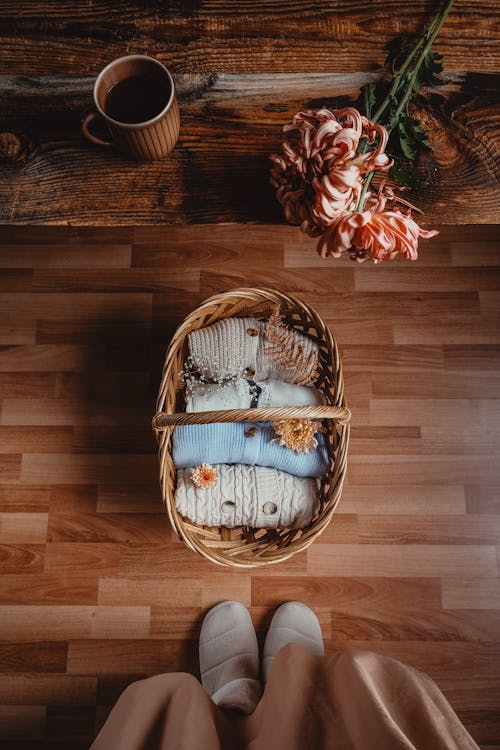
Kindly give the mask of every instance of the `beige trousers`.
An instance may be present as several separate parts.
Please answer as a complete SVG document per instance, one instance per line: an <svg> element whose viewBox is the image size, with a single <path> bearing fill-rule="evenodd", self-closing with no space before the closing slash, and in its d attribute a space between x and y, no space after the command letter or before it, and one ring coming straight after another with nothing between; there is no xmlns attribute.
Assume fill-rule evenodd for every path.
<svg viewBox="0 0 500 750"><path fill-rule="evenodd" d="M479 750L437 686L429 677L395 660L369 652L343 652L331 657L316 657L297 644L288 644L277 656L262 698L251 716L242 716L216 707L194 676L182 673L162 674L130 685L122 694L90 750L236 750L241 747L250 750L322 750Z"/></svg>

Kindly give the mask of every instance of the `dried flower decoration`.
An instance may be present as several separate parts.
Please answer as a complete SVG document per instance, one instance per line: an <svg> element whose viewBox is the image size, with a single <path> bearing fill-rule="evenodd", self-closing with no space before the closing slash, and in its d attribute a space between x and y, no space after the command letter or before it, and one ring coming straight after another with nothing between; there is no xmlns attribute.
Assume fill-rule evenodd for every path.
<svg viewBox="0 0 500 750"><path fill-rule="evenodd" d="M212 464L204 463L195 467L191 475L192 482L199 488L206 489L213 487L218 479L218 470L211 465Z"/></svg>
<svg viewBox="0 0 500 750"><path fill-rule="evenodd" d="M282 367L290 371L290 382L300 385L308 385L314 383L319 376L318 369L318 352L314 350L307 354L302 344L296 340L294 331L283 322L280 312L280 305L275 305L266 327L266 337L268 344L265 352L276 361Z"/></svg>
<svg viewBox="0 0 500 750"><path fill-rule="evenodd" d="M227 372L216 379L211 378L211 370L213 363L207 358L197 357L196 363L192 355L188 355L184 362L182 370L178 373L179 379L185 383L185 396L188 397L193 393L195 386L200 385L213 384L216 392L222 394L227 386L235 383L246 376L246 367L241 367L231 373Z"/></svg>
<svg viewBox="0 0 500 750"><path fill-rule="evenodd" d="M295 453L309 453L318 446L318 442L315 437L315 433L320 432L326 432L320 421L307 419L289 419L276 421L272 423L273 429L277 436L270 442L276 442L280 445L295 451Z"/></svg>

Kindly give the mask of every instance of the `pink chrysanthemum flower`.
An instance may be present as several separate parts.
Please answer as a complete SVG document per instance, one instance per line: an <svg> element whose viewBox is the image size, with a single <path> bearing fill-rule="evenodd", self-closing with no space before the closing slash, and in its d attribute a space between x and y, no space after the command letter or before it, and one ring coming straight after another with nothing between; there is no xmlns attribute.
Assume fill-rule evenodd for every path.
<svg viewBox="0 0 500 750"><path fill-rule="evenodd" d="M339 257L346 252L360 262L367 258L376 263L386 260L392 260L399 254L410 260L416 260L418 256L418 241L420 237L431 238L439 233L435 230L422 230L412 217L410 208L405 213L398 209L384 210L388 199L403 201L395 197L390 188L385 191L382 187L377 196L368 196L365 211L345 213L330 227L325 232L318 242L318 252L323 257Z"/></svg>
<svg viewBox="0 0 500 750"><path fill-rule="evenodd" d="M276 189L277 198L282 205L288 222L300 225L302 230L312 236L318 236L344 213L355 209L362 189L362 176L375 169L386 170L393 164L385 152L387 132L383 126L374 124L351 106L338 111L322 110L307 110L296 114L291 122L283 127L285 139L282 145L281 153L272 155L271 182ZM369 144L377 143L374 150L358 153L361 138Z"/></svg>

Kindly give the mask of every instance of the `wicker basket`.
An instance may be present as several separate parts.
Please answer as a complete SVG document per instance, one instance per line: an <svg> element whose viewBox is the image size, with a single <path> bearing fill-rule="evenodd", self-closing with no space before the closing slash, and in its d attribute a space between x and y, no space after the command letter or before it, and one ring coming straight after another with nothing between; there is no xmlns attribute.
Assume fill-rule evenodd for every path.
<svg viewBox="0 0 500 750"><path fill-rule="evenodd" d="M171 522L179 538L190 548L218 564L238 568L250 568L279 562L308 547L329 524L340 498L346 470L350 414L344 399L342 370L339 353L331 332L315 311L298 299L271 289L243 288L219 294L208 299L191 313L178 328L167 351L157 402L157 413L152 422L159 445L160 480L163 500ZM331 464L330 471L322 480L320 490L320 511L305 529L254 529L247 527L234 528L197 526L181 516L175 506L176 471L171 454L171 438L175 425L214 422L265 421L304 417L330 420L327 441ZM272 307L279 304L285 323L315 340L319 346L319 378L315 384L324 394L327 403L321 406L257 408L197 413L184 413L184 383L180 376L187 353L187 337L190 332L208 326L226 317L252 317L268 320Z"/></svg>

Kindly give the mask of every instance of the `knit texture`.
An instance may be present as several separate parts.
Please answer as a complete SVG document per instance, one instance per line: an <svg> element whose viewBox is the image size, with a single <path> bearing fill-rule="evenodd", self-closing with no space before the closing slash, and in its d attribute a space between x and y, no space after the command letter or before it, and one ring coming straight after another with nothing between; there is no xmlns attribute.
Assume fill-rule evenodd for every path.
<svg viewBox="0 0 500 750"><path fill-rule="evenodd" d="M282 406L299 406L316 405L324 403L324 398L321 392L314 387L294 385L275 380L268 380L256 382L241 378L222 384L208 384L196 383L190 384L186 391L186 412L200 412L214 410L223 410L239 408L249 408L253 405L262 408Z"/></svg>
<svg viewBox="0 0 500 750"><path fill-rule="evenodd" d="M252 422L250 423L216 423L179 426L174 429L172 454L175 467L180 468L193 467L202 463L217 464L241 464L265 466L281 470L297 476L306 477L319 477L329 470L329 458L324 434L317 432L318 447L309 453L297 453L272 441L276 436L269 422Z"/></svg>
<svg viewBox="0 0 500 750"><path fill-rule="evenodd" d="M177 472L176 506L179 513L198 525L235 527L246 525L256 528L301 528L307 525L319 509L317 480L309 478L301 478L270 468L225 464L218 466L218 479L212 488L203 489L194 485L191 478L192 469L182 469Z"/></svg>
<svg viewBox="0 0 500 750"><path fill-rule="evenodd" d="M207 327L191 332L188 336L189 348L194 368L206 378L215 381L231 377L241 377L248 374L256 380L275 379L290 383L293 371L280 367L276 361L266 353L267 343L265 337L266 324L254 318L227 318ZM302 345L307 356L318 349L317 343L298 332L294 332L294 342Z"/></svg>

